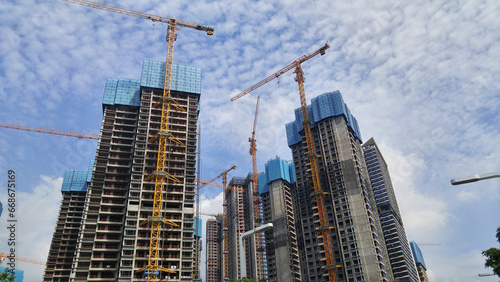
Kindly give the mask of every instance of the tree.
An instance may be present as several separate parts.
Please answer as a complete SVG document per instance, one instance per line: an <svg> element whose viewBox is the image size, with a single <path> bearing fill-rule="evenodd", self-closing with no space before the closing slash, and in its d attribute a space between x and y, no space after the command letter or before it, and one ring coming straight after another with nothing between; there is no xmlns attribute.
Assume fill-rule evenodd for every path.
<svg viewBox="0 0 500 282"><path fill-rule="evenodd" d="M499 276L500 278L500 249L495 248L491 248L482 252L482 255L486 257L485 267L489 267L493 268L493 273ZM500 227L497 227L496 237L499 243L500 243Z"/></svg>
<svg viewBox="0 0 500 282"><path fill-rule="evenodd" d="M9 270L8 268L4 268L6 269L1 273L0 274L0 281L9 282L13 282L15 277L13 273L9 272Z"/></svg>
<svg viewBox="0 0 500 282"><path fill-rule="evenodd" d="M253 279L248 279L250 278L243 277L242 279L238 279L237 282L257 282L257 280ZM228 281L230 282L234 281L232 280L232 279Z"/></svg>

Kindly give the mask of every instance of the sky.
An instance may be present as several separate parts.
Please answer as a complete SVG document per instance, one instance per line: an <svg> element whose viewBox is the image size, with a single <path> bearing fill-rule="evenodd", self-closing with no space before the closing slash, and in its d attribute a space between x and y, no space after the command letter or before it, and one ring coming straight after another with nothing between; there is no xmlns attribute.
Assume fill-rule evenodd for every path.
<svg viewBox="0 0 500 282"><path fill-rule="evenodd" d="M213 37L192 29L180 28L175 45L174 63L202 67L202 93L200 106L202 178L210 179L233 165L239 166L228 176L246 176L251 170L248 139L251 134L257 95L261 97L256 133L258 170L263 171L266 162L278 156L291 161L291 154L286 142L285 124L294 120L294 109L301 105L293 70L232 103L231 97L306 54L314 52L328 41L331 47L324 56L318 56L302 64L305 77L305 92L308 100L326 92L339 90L359 125L363 141L374 137L388 165L409 240L440 245L420 245L431 281L497 281L498 278L478 277L477 273L491 273L491 269L485 269L481 251L499 245L495 238L495 230L500 224L500 179L493 179L452 187L449 179L500 170L500 37L500 2L495 0L333 1L292 0L273 1L228 0L158 1L109 0L104 3L162 16L174 17L216 27ZM0 6L0 122L98 134L102 116L102 98L106 77L140 78L142 59L164 61L166 54L166 25L54 0L43 0L7 1ZM16 171L17 256L46 261L61 198L60 192L64 170L72 168L86 168L95 154L97 141L0 128L0 200L4 205L4 213L0 221L0 251L6 252L8 233L6 229L7 173L11 169ZM222 211L221 188L207 187L202 193L201 212L213 213ZM41 281L43 266L19 262L18 267L25 270L25 281Z"/></svg>

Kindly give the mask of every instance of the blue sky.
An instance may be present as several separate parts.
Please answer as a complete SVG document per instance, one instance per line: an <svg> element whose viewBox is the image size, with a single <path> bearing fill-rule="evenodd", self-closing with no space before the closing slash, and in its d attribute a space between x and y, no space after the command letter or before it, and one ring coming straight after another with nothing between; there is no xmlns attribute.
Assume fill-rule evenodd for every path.
<svg viewBox="0 0 500 282"><path fill-rule="evenodd" d="M314 52L328 40L331 47L324 56L314 58L302 65L306 79L305 89L308 100L322 93L339 90L358 122L364 140L374 137L388 163L409 239L422 243L440 243L440 246L421 246L432 281L497 281L493 278L480 278L476 274L487 272L480 251L498 245L494 237L496 227L500 226L500 182L496 179L455 187L450 185L449 179L473 174L499 171L500 42L499 37L500 23L496 18L500 11L499 1L448 1L442 0L392 1L229 1L140 1L124 0L105 3L154 14L188 20L215 27L215 35L210 37L199 31L182 28L175 46L174 62L203 68L200 122L202 127L202 178L209 179L236 163L238 167L230 176L246 176L251 170L248 139L251 134L256 97L262 96L257 131L257 154L259 171L263 170L265 162L277 156L290 161L291 155L286 143L285 124L294 119L293 110L300 106L296 82L291 72L234 102L229 102L231 97L307 53ZM0 122L98 134L100 129L102 95L107 77L139 78L143 59L166 60L165 25L57 1L26 0L21 2L4 1L0 7ZM7 169L14 168L18 173L19 256L40 260L46 259L60 201L60 191L64 169L85 168L94 156L97 142L93 141L0 128L0 180L6 183ZM222 211L220 188L205 188L201 210L208 212ZM26 281L40 281L44 267L20 264L26 271ZM6 192L4 184L0 190L0 201L5 202ZM7 234L3 231L0 235L2 250ZM0 227L6 224L4 215L0 221Z"/></svg>

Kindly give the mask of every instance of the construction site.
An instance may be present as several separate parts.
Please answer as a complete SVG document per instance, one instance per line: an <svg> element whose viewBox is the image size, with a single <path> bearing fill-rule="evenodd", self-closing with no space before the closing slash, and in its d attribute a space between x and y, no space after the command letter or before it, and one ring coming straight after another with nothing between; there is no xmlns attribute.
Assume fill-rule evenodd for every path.
<svg viewBox="0 0 500 282"><path fill-rule="evenodd" d="M165 17L87 0L61 0L82 6L73 8L119 15L124 23L131 18L166 26L165 61L143 59L139 77L131 78L103 78L101 126L96 134L0 122L5 131L28 131L22 133L92 141L96 148L86 166L66 167L60 189L61 198L53 233L45 262L17 256L17 260L44 266L42 282L89 281L202 281L206 282L237 281L246 277L252 281L335 282L368 281L428 281L423 255L416 242L409 242L387 164L373 136L364 141L356 115L344 101L344 93L335 89L324 89L310 98L306 85L318 83L314 77L309 77L302 65L313 65L336 47L326 40L317 43L306 54L296 54L282 62L279 69L270 69L255 81L247 80L226 102L243 103L244 115L251 127L241 129L248 133L244 141L245 157L227 159L222 154L217 162L200 157L205 149L202 131L212 124L200 124L205 69L193 65L177 64L174 58L186 55L174 49L179 31L184 31L182 44L188 46L191 34L202 33L192 41L210 41L217 33L217 27L174 18ZM262 96L280 94L279 83L283 77L292 78L299 107L285 109L293 118L280 125L285 134L281 137L291 158L258 158L258 136L262 115ZM209 211L202 209L201 203L210 199L204 193L205 188L220 191L220 204ZM201 175L204 170L219 172L207 177ZM277 83L278 90L264 90L272 83ZM211 112L212 122L224 114ZM219 139L222 152L227 140ZM279 146L269 141L268 146Z"/></svg>

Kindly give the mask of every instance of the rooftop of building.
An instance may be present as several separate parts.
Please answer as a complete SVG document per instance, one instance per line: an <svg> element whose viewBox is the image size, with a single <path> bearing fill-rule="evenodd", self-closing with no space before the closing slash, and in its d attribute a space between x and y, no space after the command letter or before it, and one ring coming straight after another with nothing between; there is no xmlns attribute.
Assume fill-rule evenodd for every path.
<svg viewBox="0 0 500 282"><path fill-rule="evenodd" d="M413 240L412 242L411 240L410 245L414 259L416 264L420 264L419 263L427 270L423 256L421 251L417 244Z"/></svg>
<svg viewBox="0 0 500 282"><path fill-rule="evenodd" d="M149 60L144 60L140 80L125 78L107 78L103 99L103 105L115 105L140 106L140 99L141 87L164 89L164 83L166 63L164 62ZM172 67L171 84L170 89L176 91L197 94L201 94L201 68L183 65L173 64Z"/></svg>
<svg viewBox="0 0 500 282"><path fill-rule="evenodd" d="M362 143L362 140L357 120L351 113L348 107L344 102L341 94L338 90L336 91L322 94L316 97L311 100L311 105L308 105L308 112L310 121L315 123L330 117L342 116L346 119L347 125L353 132L355 137ZM301 108L297 108L295 111L295 121L286 124L286 128L288 147L303 141L299 133L303 130L303 121ZM314 124L310 127L314 127Z"/></svg>
<svg viewBox="0 0 500 282"><path fill-rule="evenodd" d="M265 172L259 175L258 181L259 183L259 193L261 194L269 192L269 184L274 181L280 179L285 181L291 184L295 183L295 175L293 163L288 163L284 160L278 157L278 158L268 161L265 165Z"/></svg>
<svg viewBox="0 0 500 282"><path fill-rule="evenodd" d="M93 166L93 162L91 162L88 169L69 169L65 171L61 192L70 192L68 191L77 192L87 192L88 184L91 182Z"/></svg>

